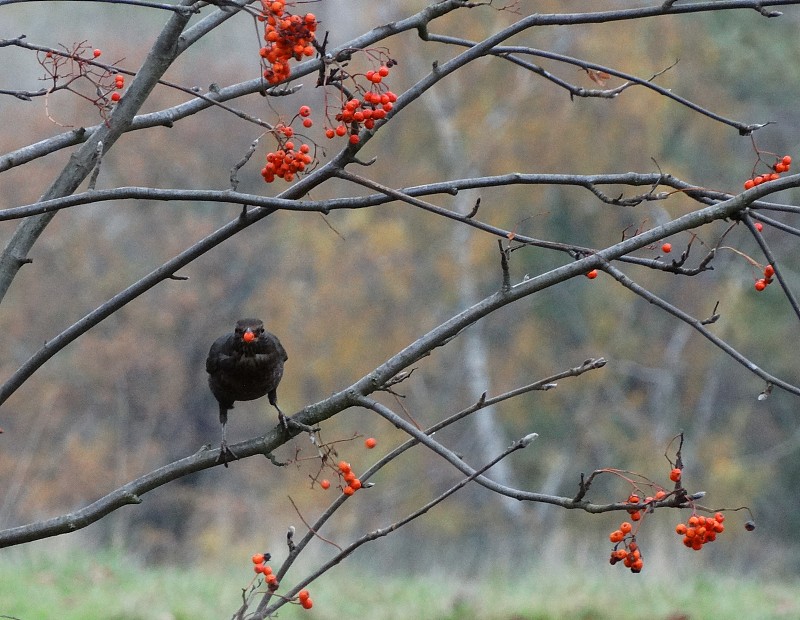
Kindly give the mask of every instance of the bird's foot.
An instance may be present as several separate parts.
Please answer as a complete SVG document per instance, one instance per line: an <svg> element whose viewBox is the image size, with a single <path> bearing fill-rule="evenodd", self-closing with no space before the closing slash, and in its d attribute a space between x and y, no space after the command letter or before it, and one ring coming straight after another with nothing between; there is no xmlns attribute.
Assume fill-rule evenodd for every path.
<svg viewBox="0 0 800 620"><path fill-rule="evenodd" d="M292 428L312 434L318 431L319 429L305 424L288 417L279 410L279 422L284 431L288 431Z"/></svg>
<svg viewBox="0 0 800 620"><path fill-rule="evenodd" d="M238 460L238 456L228 447L227 442L223 440L220 446L220 453L217 459L217 463L222 463L227 469L229 461Z"/></svg>

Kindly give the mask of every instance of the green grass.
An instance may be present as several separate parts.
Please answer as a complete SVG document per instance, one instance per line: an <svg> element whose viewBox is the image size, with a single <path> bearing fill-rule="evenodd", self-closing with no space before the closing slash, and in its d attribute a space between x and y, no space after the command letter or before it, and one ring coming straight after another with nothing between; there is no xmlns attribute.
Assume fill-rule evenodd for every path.
<svg viewBox="0 0 800 620"><path fill-rule="evenodd" d="M441 573L385 576L374 572L357 573L345 566L310 587L315 609L306 612L295 605L284 606L278 617L289 620L302 617L307 620L365 618L386 620L415 618L438 620L537 620L564 619L589 620L654 618L666 620L785 619L800 617L800 590L797 583L762 582L742 577L722 577L711 574L691 580L632 574L605 565L586 575L576 571L534 570L513 579L487 576L478 569L474 578L449 578ZM28 554L4 552L0 555L0 616L31 620L55 618L59 620L197 620L230 618L240 602L241 589L247 586L252 574L246 565L226 570L219 566L197 565L188 569L169 567L146 568L113 554L59 553L57 558L35 558Z"/></svg>

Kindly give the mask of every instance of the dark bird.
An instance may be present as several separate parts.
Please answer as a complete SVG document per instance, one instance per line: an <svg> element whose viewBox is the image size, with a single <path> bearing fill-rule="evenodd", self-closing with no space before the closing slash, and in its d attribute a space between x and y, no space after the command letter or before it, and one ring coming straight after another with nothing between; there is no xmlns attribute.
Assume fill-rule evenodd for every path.
<svg viewBox="0 0 800 620"><path fill-rule="evenodd" d="M283 375L284 363L288 358L285 350L276 336L266 331L261 320L249 318L237 321L234 332L220 337L212 344L206 362L206 370L209 374L209 386L219 405L219 417L222 428L222 435L219 460L227 467L229 460L238 458L226 445L226 427L228 411L234 408L234 401L254 400L267 394L270 403L277 410L281 425L287 429L286 417L278 406L276 391Z"/></svg>

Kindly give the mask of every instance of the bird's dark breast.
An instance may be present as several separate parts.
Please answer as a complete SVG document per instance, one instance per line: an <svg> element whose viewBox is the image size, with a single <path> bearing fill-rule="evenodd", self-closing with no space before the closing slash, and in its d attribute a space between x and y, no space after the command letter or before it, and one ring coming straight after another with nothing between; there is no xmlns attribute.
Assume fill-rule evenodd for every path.
<svg viewBox="0 0 800 620"><path fill-rule="evenodd" d="M283 373L283 360L275 354L245 354L237 360L234 368L215 372L210 375L209 384L214 394L223 396L225 400L238 401L258 399L278 386Z"/></svg>

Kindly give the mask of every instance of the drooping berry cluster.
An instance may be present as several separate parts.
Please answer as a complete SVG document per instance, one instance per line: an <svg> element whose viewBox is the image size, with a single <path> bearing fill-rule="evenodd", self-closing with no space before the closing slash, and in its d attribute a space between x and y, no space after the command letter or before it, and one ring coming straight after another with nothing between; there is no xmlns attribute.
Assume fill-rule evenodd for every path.
<svg viewBox="0 0 800 620"><path fill-rule="evenodd" d="M772 172L754 176L754 177L744 182L744 189L748 190L763 183L779 179L781 173L788 172L791 166L792 160L791 156L786 155L779 159L770 167Z"/></svg>
<svg viewBox="0 0 800 620"><path fill-rule="evenodd" d="M311 609L313 606L313 602L310 597L310 593L305 589L298 591L298 600L301 606L305 609Z"/></svg>
<svg viewBox="0 0 800 620"><path fill-rule="evenodd" d="M258 574L264 575L264 580L270 590L273 591L278 589L279 585L278 579L273 573L271 566L267 564L271 556L269 553L257 553L252 556L251 560L254 565L254 571Z"/></svg>
<svg viewBox="0 0 800 620"><path fill-rule="evenodd" d="M614 544L609 561L612 566L620 562L634 573L640 573L644 565L644 561L636 539L636 535L641 524L634 526L630 522L626 521L621 524L619 528L610 533L609 540ZM642 519L644 514L653 510L652 504L667 498L667 493L663 489L659 489L654 495L645 497L644 501L635 493L630 495L626 500L628 504L636 505L642 503L646 505L642 508L631 508L627 510L631 521L638 522Z"/></svg>
<svg viewBox="0 0 800 620"><path fill-rule="evenodd" d="M266 183L271 183L278 177L290 182L294 179L295 175L305 170L308 165L312 163L313 157L309 154L312 148L307 144L303 143L295 150L295 142L288 140L276 151L267 153L265 166L261 169L261 174Z"/></svg>
<svg viewBox="0 0 800 620"><path fill-rule="evenodd" d="M634 535L628 536L622 533L622 529L626 526L627 531L630 532L631 524L627 522L622 522L620 530L617 530L610 535L611 542L616 542L615 547L611 554L609 561L612 566L620 562L633 573L640 573L644 565L642 556ZM617 535L621 535L617 541Z"/></svg>
<svg viewBox="0 0 800 620"><path fill-rule="evenodd" d="M340 461L338 464L338 470L343 479L346 484L341 491L346 495L351 496L358 490L362 488L362 484L353 471L350 464L345 461Z"/></svg>
<svg viewBox="0 0 800 620"><path fill-rule="evenodd" d="M308 13L303 16L291 14L286 8L286 2L282 0L261 0L263 11L259 19L265 22L264 37L265 45L260 50L260 55L269 65L263 72L264 78L271 84L276 84L288 78L291 72L290 61L312 56L315 52L314 41L318 23L314 14Z"/></svg>
<svg viewBox="0 0 800 620"><path fill-rule="evenodd" d="M775 272L773 266L768 264L764 269L764 277L755 281L755 289L760 292L764 290L768 285L772 283Z"/></svg>
<svg viewBox="0 0 800 620"><path fill-rule="evenodd" d="M395 65L395 61L390 59L376 70L367 71L363 76L369 83L368 90L358 85L361 92L361 98L355 97L343 102L340 110L334 117L338 124L334 127L326 128L326 137L331 139L349 134L349 142L356 145L359 141L358 133L362 125L367 129L372 129L376 121L386 118L397 100L397 95L386 87L383 81L389 74L391 67Z"/></svg>
<svg viewBox="0 0 800 620"><path fill-rule="evenodd" d="M687 523L681 523L676 526L675 530L678 535L683 536L683 544L687 547L696 550L700 550L707 542L713 542L718 534L724 532L724 527L723 522L725 518L721 512L717 512L713 517L702 517L694 514L688 518Z"/></svg>
<svg viewBox="0 0 800 620"><path fill-rule="evenodd" d="M37 60L46 72L46 79L53 83L49 91L67 90L91 102L99 111L102 118L106 119L113 105L121 99L121 91L124 87L126 79L111 66L101 64L97 59L104 53L99 48L91 49L84 41L69 48L64 47L63 51L49 50L37 56ZM95 96L85 94L85 90L77 87L80 83L88 81Z"/></svg>

